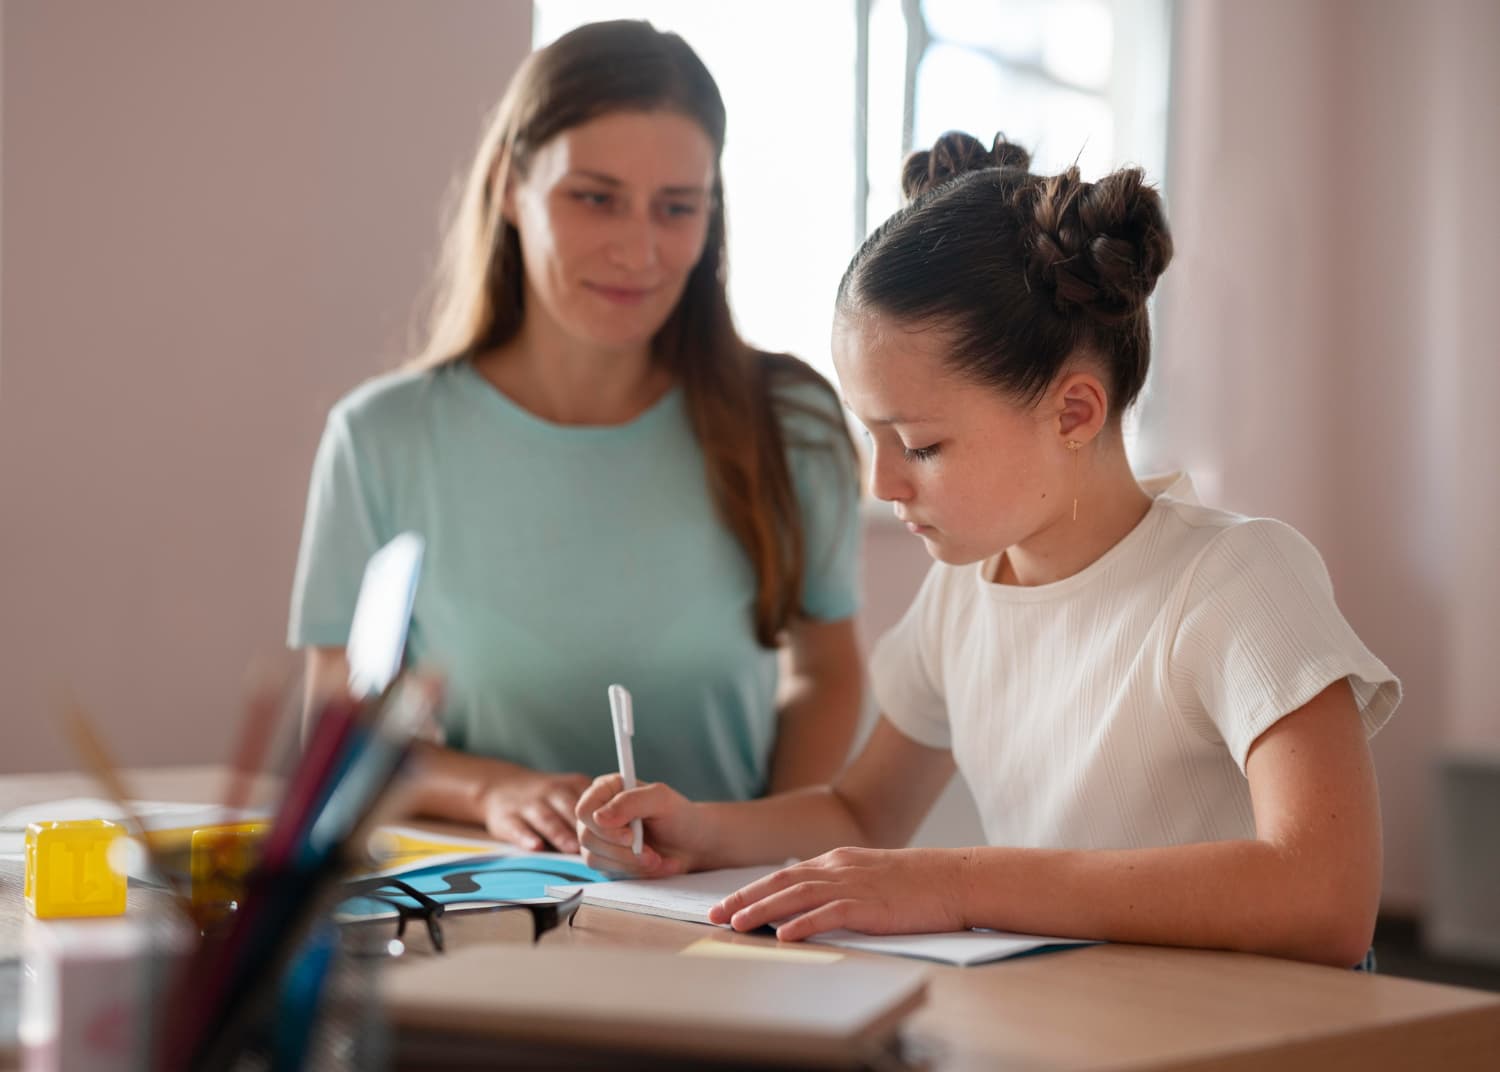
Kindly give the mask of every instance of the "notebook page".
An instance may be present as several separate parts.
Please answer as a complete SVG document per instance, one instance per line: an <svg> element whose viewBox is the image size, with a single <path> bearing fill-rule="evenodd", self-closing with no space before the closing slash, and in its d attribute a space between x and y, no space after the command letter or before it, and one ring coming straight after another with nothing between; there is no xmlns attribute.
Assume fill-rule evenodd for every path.
<svg viewBox="0 0 1500 1072"><path fill-rule="evenodd" d="M548 886L545 891L552 896L568 896L576 889L583 889L583 903L698 923L708 923L708 910L740 887L781 869L774 865L707 871L660 879L622 880L597 884ZM935 934L867 935L839 929L807 940L817 944L965 966L1063 946L1093 944L1086 940L979 930Z"/></svg>
<svg viewBox="0 0 1500 1072"><path fill-rule="evenodd" d="M779 865L757 866L699 872L659 879L613 881L605 883L579 885L549 885L545 891L551 896L566 897L577 889L583 889L583 903L698 923L708 923L708 912L714 905L739 888L780 869Z"/></svg>
<svg viewBox="0 0 1500 1072"><path fill-rule="evenodd" d="M869 935L843 930L827 932L809 939L812 943L862 951L922 959L963 966L973 965L1064 946L1095 944L1087 940L980 930L930 934Z"/></svg>

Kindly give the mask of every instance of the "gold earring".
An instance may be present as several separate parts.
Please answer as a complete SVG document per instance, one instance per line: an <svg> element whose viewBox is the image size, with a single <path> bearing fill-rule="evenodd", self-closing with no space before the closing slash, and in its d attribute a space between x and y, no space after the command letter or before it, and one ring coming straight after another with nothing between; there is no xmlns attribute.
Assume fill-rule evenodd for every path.
<svg viewBox="0 0 1500 1072"><path fill-rule="evenodd" d="M1074 460L1073 473L1074 493L1072 519L1076 523L1078 516L1078 500L1077 496L1078 480L1078 467L1079 451L1082 445L1080 441L1070 439L1065 442L1065 447L1073 454Z"/></svg>

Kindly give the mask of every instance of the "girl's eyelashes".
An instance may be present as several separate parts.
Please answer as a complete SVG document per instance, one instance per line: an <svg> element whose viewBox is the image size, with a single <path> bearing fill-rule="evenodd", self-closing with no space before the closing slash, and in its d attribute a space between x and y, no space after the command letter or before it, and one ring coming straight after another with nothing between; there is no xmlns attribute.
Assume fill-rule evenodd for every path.
<svg viewBox="0 0 1500 1072"><path fill-rule="evenodd" d="M917 447L909 447L904 444L900 444L903 457L907 462L922 462L934 458L939 452L941 443L932 443L925 446ZM861 425L859 430L867 444L874 445L875 437L868 427Z"/></svg>

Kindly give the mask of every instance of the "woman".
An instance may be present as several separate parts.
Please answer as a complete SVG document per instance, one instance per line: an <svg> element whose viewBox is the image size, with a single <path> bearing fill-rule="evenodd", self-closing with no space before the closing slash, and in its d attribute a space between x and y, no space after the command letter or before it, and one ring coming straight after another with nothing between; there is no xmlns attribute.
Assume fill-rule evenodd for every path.
<svg viewBox="0 0 1500 1072"><path fill-rule="evenodd" d="M290 644L306 649L310 697L335 687L348 675L343 649L364 560L399 530L422 532L428 545L410 633L409 658L439 665L449 684L442 745L428 746L415 804L422 814L484 823L492 835L526 847L577 851L573 807L590 778L616 765L605 688L618 681L635 693L637 769L711 799L741 799L827 780L843 762L859 714L860 669L853 629L857 532L855 464L836 398L822 378L793 358L754 352L735 334L724 288L723 105L710 74L682 39L634 21L579 28L526 59L489 123L446 243L430 342L411 368L368 382L333 407L315 464L291 611Z"/></svg>

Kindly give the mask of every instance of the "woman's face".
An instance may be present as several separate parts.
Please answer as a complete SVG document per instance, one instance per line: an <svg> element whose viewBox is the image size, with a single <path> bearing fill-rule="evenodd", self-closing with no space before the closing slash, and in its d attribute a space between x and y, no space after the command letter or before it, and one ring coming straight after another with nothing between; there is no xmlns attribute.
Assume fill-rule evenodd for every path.
<svg viewBox="0 0 1500 1072"><path fill-rule="evenodd" d="M991 387L974 384L951 372L945 359L952 342L946 332L931 328L911 329L873 313L840 314L833 330L833 356L845 402L868 430L872 494L892 503L897 517L922 539L933 558L955 565L978 561L1029 541L1066 517L1071 457L1059 449L1056 424L1042 408L1019 405Z"/></svg>
<svg viewBox="0 0 1500 1072"><path fill-rule="evenodd" d="M513 174L505 199L505 216L519 231L525 275L527 315L545 315L565 334L582 343L614 350L647 345L675 308L690 273L702 254L711 211L716 164L714 145L698 123L673 111L610 113L563 131L533 152L524 176Z"/></svg>

